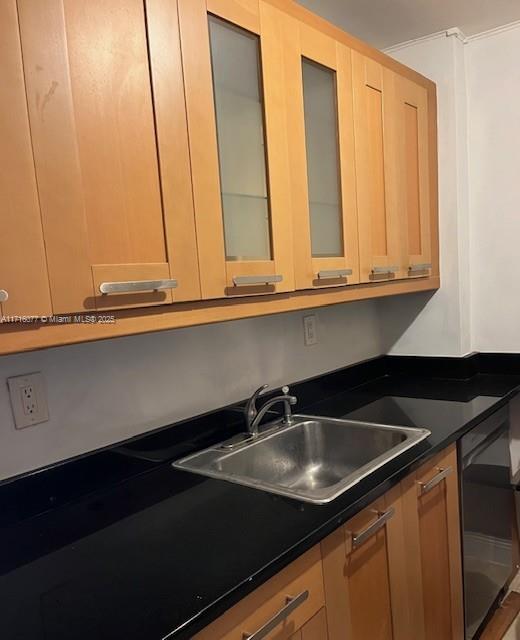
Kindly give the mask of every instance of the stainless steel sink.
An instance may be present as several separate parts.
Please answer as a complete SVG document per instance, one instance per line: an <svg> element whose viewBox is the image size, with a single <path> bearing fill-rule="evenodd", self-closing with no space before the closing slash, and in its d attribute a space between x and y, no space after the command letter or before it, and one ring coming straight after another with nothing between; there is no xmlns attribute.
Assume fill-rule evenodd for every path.
<svg viewBox="0 0 520 640"><path fill-rule="evenodd" d="M239 443L224 443L191 455L173 463L174 468L185 470L313 503L320 504L329 502L386 463L429 436L430 432L426 429L392 426L330 418L295 415L291 425L272 425L255 439Z"/></svg>

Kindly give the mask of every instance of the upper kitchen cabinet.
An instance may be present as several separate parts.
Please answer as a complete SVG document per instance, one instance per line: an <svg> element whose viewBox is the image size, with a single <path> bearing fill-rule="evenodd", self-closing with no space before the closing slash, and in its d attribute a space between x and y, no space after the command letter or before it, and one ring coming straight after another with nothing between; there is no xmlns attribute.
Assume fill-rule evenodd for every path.
<svg viewBox="0 0 520 640"><path fill-rule="evenodd" d="M84 3L73 0L18 0L19 19L31 130L54 312L139 307L200 298L188 154L177 17L174 2L130 0L94 0ZM153 102L157 108L157 129L160 141L157 147Z"/></svg>
<svg viewBox="0 0 520 640"><path fill-rule="evenodd" d="M435 136L431 136L431 128L435 129L435 113L430 113L430 101L436 94L424 86L358 53L353 53L354 101L360 261L361 282L428 276L437 271L437 266L432 264L437 241L432 235L432 229L437 223L436 180L431 165L436 162Z"/></svg>
<svg viewBox="0 0 520 640"><path fill-rule="evenodd" d="M255 0L178 0L191 158L191 162L202 298L213 298L294 290L288 148L287 144L283 52L286 45L286 15L269 4Z"/></svg>
<svg viewBox="0 0 520 640"><path fill-rule="evenodd" d="M290 116L288 124L289 145L291 152L291 169L294 228L295 281L297 289L359 283L359 268L352 98L351 52L349 48L325 34L301 22L293 21L287 49L285 53L289 70L287 77L287 98Z"/></svg>
<svg viewBox="0 0 520 640"><path fill-rule="evenodd" d="M0 5L0 73L3 98L0 102L0 138L2 142L2 152L0 156L0 200L1 204L0 237L0 315L6 316L23 315L46 315L51 313L51 307L37 187L33 160L23 74L22 54L19 36L16 0L5 0Z"/></svg>
<svg viewBox="0 0 520 640"><path fill-rule="evenodd" d="M354 96L355 139L358 207L360 267L360 282L367 282L404 277L406 274L401 263L401 216L399 210L399 169L396 137L398 132L395 122L396 104L396 74L391 70L357 52L352 52Z"/></svg>
<svg viewBox="0 0 520 640"><path fill-rule="evenodd" d="M431 216L430 173L428 97L427 90L423 87L402 76L398 76L396 86L396 114L393 121L398 129L397 141L400 146L398 158L401 203L399 208L402 233L402 256L401 263L410 278L429 275L432 265Z"/></svg>
<svg viewBox="0 0 520 640"><path fill-rule="evenodd" d="M437 197L436 90L432 82L345 33L291 0L6 0L2 4L0 50L4 100L0 109L1 157L0 312L7 315L73 314L88 310L92 323L53 322L32 331L5 322L0 328L0 354L50 346L312 308L363 299L439 288ZM105 322L109 309L116 322Z"/></svg>

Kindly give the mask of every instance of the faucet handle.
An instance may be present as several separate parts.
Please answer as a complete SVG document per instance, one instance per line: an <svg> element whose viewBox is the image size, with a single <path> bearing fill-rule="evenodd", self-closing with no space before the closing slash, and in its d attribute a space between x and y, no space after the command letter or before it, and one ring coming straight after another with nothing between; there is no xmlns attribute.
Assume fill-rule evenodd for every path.
<svg viewBox="0 0 520 640"><path fill-rule="evenodd" d="M289 393L289 386L285 385L286 386L283 386L281 390L284 395L288 395Z"/></svg>
<svg viewBox="0 0 520 640"><path fill-rule="evenodd" d="M247 402L244 411L246 422L249 429L249 426L258 413L256 407L256 401L263 391L269 387L269 384L265 384L256 389Z"/></svg>

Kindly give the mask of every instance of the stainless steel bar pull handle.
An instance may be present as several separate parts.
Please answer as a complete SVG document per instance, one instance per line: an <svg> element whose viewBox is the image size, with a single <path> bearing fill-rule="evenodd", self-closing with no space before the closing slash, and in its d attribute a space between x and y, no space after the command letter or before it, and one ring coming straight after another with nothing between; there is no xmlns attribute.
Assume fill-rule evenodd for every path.
<svg viewBox="0 0 520 640"><path fill-rule="evenodd" d="M252 634L244 632L242 636L243 640L263 640L297 608L308 599L309 594L308 590L306 590L294 597L288 596L286 605L275 614L268 622L255 632Z"/></svg>
<svg viewBox="0 0 520 640"><path fill-rule="evenodd" d="M172 289L178 286L177 280L173 279L164 279L162 280L150 280L134 281L112 282L104 282L100 284L99 289L100 293L105 295L117 293L130 293L162 290L167 289Z"/></svg>
<svg viewBox="0 0 520 640"><path fill-rule="evenodd" d="M452 473L453 469L450 465L449 467L445 468L438 468L438 473L432 478L427 482L418 482L419 487L420 495L424 495L430 491Z"/></svg>
<svg viewBox="0 0 520 640"><path fill-rule="evenodd" d="M392 518L395 512L395 508L391 507L384 511L374 511L379 517L365 529L360 532L352 533L352 547L355 549L365 542L384 526L386 522Z"/></svg>
<svg viewBox="0 0 520 640"><path fill-rule="evenodd" d="M336 269L334 270L323 270L318 272L318 279L331 279L347 277L347 276L352 275L352 269Z"/></svg>
<svg viewBox="0 0 520 640"><path fill-rule="evenodd" d="M7 291L3 289L0 289L0 302L4 302L8 300L9 296Z"/></svg>
<svg viewBox="0 0 520 640"><path fill-rule="evenodd" d="M410 274L412 274L416 272L421 272L430 270L432 268L432 264L430 263L425 263L421 264L413 264L409 266L408 270Z"/></svg>
<svg viewBox="0 0 520 640"><path fill-rule="evenodd" d="M399 268L396 266L374 266L372 269L372 273L376 275L392 274L398 271Z"/></svg>
<svg viewBox="0 0 520 640"><path fill-rule="evenodd" d="M233 276L233 282L235 286L260 285L278 283L283 281L283 275L256 275L252 276Z"/></svg>
<svg viewBox="0 0 520 640"><path fill-rule="evenodd" d="M396 266L374 266L371 271L369 276L370 280L379 280L390 279L394 277L396 272L400 269Z"/></svg>

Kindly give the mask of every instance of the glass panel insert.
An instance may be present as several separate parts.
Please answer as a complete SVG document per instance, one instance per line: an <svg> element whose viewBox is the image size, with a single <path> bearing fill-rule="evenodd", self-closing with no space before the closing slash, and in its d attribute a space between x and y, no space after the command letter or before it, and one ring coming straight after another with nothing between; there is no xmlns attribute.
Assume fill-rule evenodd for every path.
<svg viewBox="0 0 520 640"><path fill-rule="evenodd" d="M263 97L261 86L260 43L258 36L210 15L209 25L217 132L226 256L226 260L271 260L270 218L265 149Z"/></svg>
<svg viewBox="0 0 520 640"><path fill-rule="evenodd" d="M338 123L336 93L336 72L304 58L302 62L308 186L312 255L316 257L335 257L343 255L343 241L338 134Z"/></svg>

